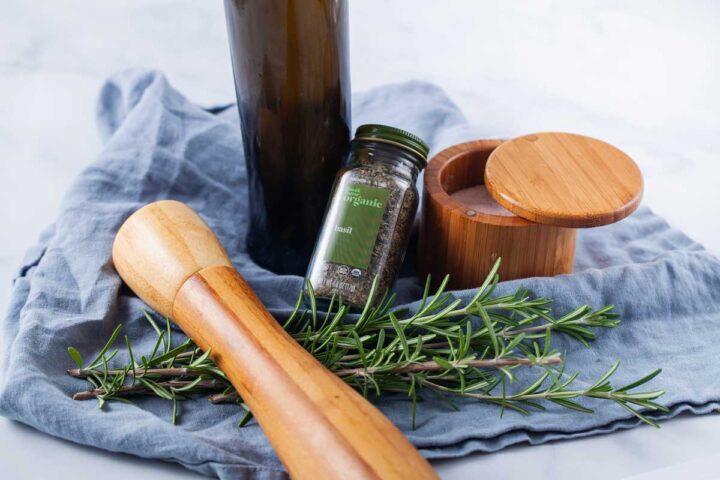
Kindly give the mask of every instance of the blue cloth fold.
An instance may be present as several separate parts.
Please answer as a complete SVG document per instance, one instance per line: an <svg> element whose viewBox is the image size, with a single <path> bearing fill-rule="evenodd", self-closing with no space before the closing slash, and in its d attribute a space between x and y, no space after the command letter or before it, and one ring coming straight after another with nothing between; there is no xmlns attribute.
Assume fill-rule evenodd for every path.
<svg viewBox="0 0 720 480"><path fill-rule="evenodd" d="M129 71L111 78L102 89L98 115L100 129L106 140L98 159L81 174L66 196L56 223L42 234L38 245L30 249L14 283L10 308L4 323L3 378L0 387L0 413L49 434L103 449L178 462L191 469L222 478L283 478L286 474L256 423L238 430L240 411L235 405L210 405L203 397L181 404L181 423L176 427L169 423L170 403L152 398L138 400L139 406L111 403L101 412L93 402L72 401L71 394L86 385L64 374L71 363L65 348L72 344L88 357L96 353L118 323L123 323L138 352L150 350L155 337L141 314L144 304L123 288L110 259L111 243L120 224L130 213L148 202L169 198L185 202L201 213L222 240L236 265L271 311L280 319L289 313L303 280L299 277L275 275L255 265L245 252L246 177L236 109L230 108L216 116L188 102L157 72ZM600 332L591 350L562 337L555 346L568 354L568 371L582 370L578 386L588 385L617 360L623 361L614 381L619 385L661 367L665 370L650 386L668 390L661 402L670 408L669 418L683 412L708 413L720 407L720 363L715 360L720 350L720 261L647 209L643 208L617 225L579 231L575 274L550 278L537 278L500 283L497 294L509 293L522 284L538 295L555 298L554 309L560 313L585 303L598 307L615 303L623 321L619 328ZM379 406L429 458L457 457L475 451L491 452L522 441L534 444L596 434L637 426L640 422L615 405L586 401L597 413L588 415L555 407L526 417L507 410L501 419L497 407L463 400L457 412L430 397L419 406L416 431L410 428L410 403L401 397L378 401ZM388 123L412 131L428 141L435 152L455 142L481 137L469 127L460 111L439 88L425 83L413 82L374 89L353 98L355 124L370 122ZM414 301L422 294L408 258L405 275L395 284L401 303ZM473 292L455 292L465 299Z"/></svg>

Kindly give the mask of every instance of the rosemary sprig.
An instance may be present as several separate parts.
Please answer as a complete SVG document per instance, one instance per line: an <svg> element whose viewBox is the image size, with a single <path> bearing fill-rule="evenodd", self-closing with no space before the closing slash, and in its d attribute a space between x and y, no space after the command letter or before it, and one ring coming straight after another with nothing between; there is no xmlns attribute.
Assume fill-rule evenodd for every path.
<svg viewBox="0 0 720 480"><path fill-rule="evenodd" d="M655 402L665 391L635 392L660 373L659 369L622 388L613 388L609 380L620 365L618 361L588 388L572 388L579 373L565 374L565 357L551 347L554 334L567 335L589 347L599 328L615 328L620 322L611 305L595 311L586 304L556 319L550 308L551 299L533 298L523 287L511 295L492 297L498 281L499 259L470 301L464 302L445 292L447 276L434 294L430 296L430 278L426 283L423 296L416 309L394 308L395 296L387 292L378 298L376 284L367 303L359 315L352 314L345 305L332 298L326 311L320 310L310 283L299 295L294 310L282 325L301 345L329 369L365 396L401 393L411 398L413 427L418 402L423 392L432 392L447 400L452 407L452 397L461 397L498 405L502 415L507 408L525 415L545 408L541 402L548 402L584 413L593 413L592 409L577 402L582 398L607 400L617 404L650 425L658 426L645 412L667 412L666 408ZM212 403L237 402L245 409L241 425L252 419L251 412L207 352L202 352L189 339L173 347L169 320L165 319L164 329L159 328L151 314L146 312L145 317L158 335L152 352L137 359L126 335L125 340L129 362L121 367L109 367L119 350L110 350L123 328L118 326L98 355L86 365L78 351L72 347L67 350L79 368L67 370L70 375L87 379L92 388L73 395L78 400L97 398L101 407L106 400L128 401L126 396L153 395L173 402L172 421L176 423L179 401L200 393L211 393ZM511 389L520 383L513 372L520 366L538 368L539 374L529 384Z"/></svg>

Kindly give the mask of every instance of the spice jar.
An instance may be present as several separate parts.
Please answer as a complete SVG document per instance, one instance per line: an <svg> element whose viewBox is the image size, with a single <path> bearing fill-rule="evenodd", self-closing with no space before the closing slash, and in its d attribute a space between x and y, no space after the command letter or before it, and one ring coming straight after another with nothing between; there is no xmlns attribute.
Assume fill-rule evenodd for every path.
<svg viewBox="0 0 720 480"><path fill-rule="evenodd" d="M370 124L359 127L352 142L347 165L338 172L331 194L320 235L316 245L307 276L318 299L329 299L334 296L350 306L363 307L367 302L374 280L377 276L378 292L382 293L392 285L404 256L418 204L418 193L415 185L418 174L426 165L429 148L421 139L408 132L388 126Z"/></svg>

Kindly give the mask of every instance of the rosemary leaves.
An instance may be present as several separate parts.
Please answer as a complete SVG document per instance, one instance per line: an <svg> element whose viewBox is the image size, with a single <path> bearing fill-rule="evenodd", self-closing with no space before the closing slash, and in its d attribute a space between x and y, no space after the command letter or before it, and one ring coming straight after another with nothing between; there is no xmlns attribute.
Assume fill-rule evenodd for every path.
<svg viewBox="0 0 720 480"><path fill-rule="evenodd" d="M582 388L574 388L579 373L565 373L565 357L551 346L555 335L567 335L589 346L597 329L617 327L620 322L611 305L595 310L585 305L556 318L549 307L551 299L531 297L523 288L511 295L492 297L498 278L499 260L470 301L464 302L445 292L447 277L433 296L428 282L418 308L414 312L393 307L394 298L391 294L378 295L378 281L374 282L367 302L361 314L350 321L347 307L333 299L325 312L320 311L311 288L299 294L295 309L283 327L325 366L366 396L402 392L411 399L413 416L422 393L428 391L448 398L465 397L527 414L542 407L539 402L551 402L566 408L588 413L593 411L577 401L583 398L606 400L618 405L648 424L657 425L647 413L668 411L655 400L664 394L664 390L636 391L660 373L659 369L621 388L615 388L609 383L620 362L613 362L606 373ZM240 425L250 420L251 414L225 377L209 357L209 352L201 352L189 339L173 346L169 321L162 330L148 313L147 318L158 334L154 350L138 356L126 336L126 361L120 366L110 365L119 353L112 347L121 332L119 326L93 361L85 363L80 353L71 347L67 350L78 367L67 371L71 376L86 378L91 389L74 394L77 400L97 398L101 405L108 400L125 400L129 396L154 395L172 402L172 419L176 420L179 401L203 393L210 393L212 403L236 402L246 409ZM513 373L521 365L539 370L536 378L521 386ZM309 310L301 309L305 300L311 306Z"/></svg>

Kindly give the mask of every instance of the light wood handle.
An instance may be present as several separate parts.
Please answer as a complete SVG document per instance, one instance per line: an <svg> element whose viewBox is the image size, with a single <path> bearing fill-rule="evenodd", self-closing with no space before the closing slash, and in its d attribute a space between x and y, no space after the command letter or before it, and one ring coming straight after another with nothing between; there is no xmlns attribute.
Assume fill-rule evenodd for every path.
<svg viewBox="0 0 720 480"><path fill-rule="evenodd" d="M113 248L113 260L120 275L140 297L163 314L171 317L200 348L211 351L211 357L226 374L249 407L292 477L302 479L370 479L437 478L429 464L395 426L376 408L321 364L290 337L265 308L252 290L230 263L220 243L200 218L189 207L177 202L163 201L148 205L131 216L120 229Z"/></svg>

